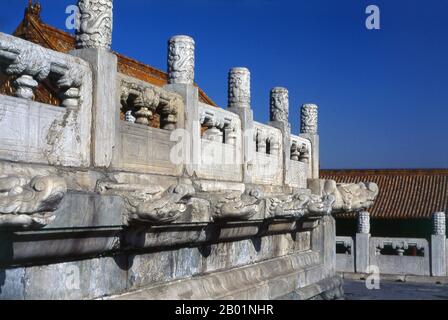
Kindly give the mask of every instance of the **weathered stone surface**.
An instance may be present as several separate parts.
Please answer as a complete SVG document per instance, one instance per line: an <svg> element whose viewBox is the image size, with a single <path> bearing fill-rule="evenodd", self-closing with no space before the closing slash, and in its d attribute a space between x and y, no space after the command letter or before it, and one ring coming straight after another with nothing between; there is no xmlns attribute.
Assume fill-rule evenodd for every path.
<svg viewBox="0 0 448 320"><path fill-rule="evenodd" d="M172 251L162 251L164 252L159 252L137 255L129 255L128 286L129 290L136 289L156 283L166 282L174 279L174 256Z"/></svg>
<svg viewBox="0 0 448 320"><path fill-rule="evenodd" d="M283 185L283 155L282 134L280 130L260 123L254 122L254 143L252 172L251 173L252 182L257 184L278 185Z"/></svg>
<svg viewBox="0 0 448 320"><path fill-rule="evenodd" d="M178 135L176 140L184 150L189 150L189 152L183 152L183 159L188 176L193 176L198 169L201 162L201 130L199 108L199 99L198 88L192 85L182 84L167 84L164 88L169 91L175 92L181 96L184 102L185 130L190 134L186 136L183 133Z"/></svg>
<svg viewBox="0 0 448 320"><path fill-rule="evenodd" d="M24 100L12 97L3 97L0 101L0 109L4 116L0 118L0 123L2 127L2 134L0 138L0 156L6 160L32 162L60 165L87 166L89 162L89 148L87 142L91 134L82 130L78 125L80 119L87 120L82 114L76 110L50 107L37 102Z"/></svg>
<svg viewBox="0 0 448 320"><path fill-rule="evenodd" d="M0 300L23 300L25 297L24 277L25 273L25 268L3 269L0 268Z"/></svg>
<svg viewBox="0 0 448 320"><path fill-rule="evenodd" d="M186 159L180 158L178 163L172 160L173 153L182 143L176 143L176 134L175 129L183 129L185 125L185 119L183 98L179 95L134 78L119 74L120 89L118 93L117 101L120 101L120 108L124 113L130 111L134 121L119 121L116 146L113 159L113 167L119 170L127 170L138 172L177 176L181 175ZM160 117L160 128L148 127L154 117ZM180 138L184 138L183 134Z"/></svg>
<svg viewBox="0 0 448 320"><path fill-rule="evenodd" d="M89 257L116 250L120 245L120 232L115 228L107 228L103 227L102 229L77 231L72 229L54 230L50 228L34 231L26 231L13 233L5 232L1 232L0 251L0 265L8 266L13 265L31 265L41 261L46 262L54 260L64 261L76 258L82 258Z"/></svg>
<svg viewBox="0 0 448 320"><path fill-rule="evenodd" d="M362 272L362 273L366 272L367 267L370 265L369 253L370 243L369 245L370 238L370 234L361 233L357 233L356 235L355 242L356 247L355 249L356 257L355 255L356 267L356 272Z"/></svg>
<svg viewBox="0 0 448 320"><path fill-rule="evenodd" d="M304 133L313 134L317 134L318 122L318 109L316 105L312 104L305 104L302 106L301 113L301 133L306 134Z"/></svg>
<svg viewBox="0 0 448 320"><path fill-rule="evenodd" d="M336 244L344 247L345 251L343 252L337 252L336 259L336 270L339 272L355 272L355 252L354 239L351 237L342 237L338 236L336 240Z"/></svg>
<svg viewBox="0 0 448 320"><path fill-rule="evenodd" d="M70 52L71 55L81 58L90 63L92 69L94 82L93 83L93 124L92 128L93 165L100 167L109 167L112 161L113 149L116 143L116 131L119 118L119 114L116 109L117 81L111 81L111 79L117 79L117 59L116 55L105 50L88 48L86 49L81 49Z"/></svg>
<svg viewBox="0 0 448 320"><path fill-rule="evenodd" d="M249 293L259 292L255 295L261 299L274 299L287 294L293 286L285 283L301 270L307 272L312 269L316 262L315 253L304 253L300 255L300 264L292 264L291 261L295 256L287 256L239 268L214 273L204 276L150 287L124 295L114 297L114 299L122 299L126 300L141 299L234 299L249 298ZM264 290L259 290L262 285L267 285Z"/></svg>
<svg viewBox="0 0 448 320"><path fill-rule="evenodd" d="M202 268L202 262L203 260L200 251L196 248L183 248L173 252L173 277L176 279L180 279L188 277L199 274Z"/></svg>
<svg viewBox="0 0 448 320"><path fill-rule="evenodd" d="M439 213L434 213L432 218L433 226L433 234L436 235L440 235L445 236L446 234L446 217L444 212L437 212Z"/></svg>
<svg viewBox="0 0 448 320"><path fill-rule="evenodd" d="M236 183L223 181L207 180L197 180L193 182L198 191L207 192L218 192L223 190L232 191L237 191L241 193L245 192L245 184L241 183Z"/></svg>
<svg viewBox="0 0 448 320"><path fill-rule="evenodd" d="M69 192L63 199L59 208L55 213L56 218L45 228L64 228L68 226L77 228L86 227L117 226L121 226L123 222L122 219L122 214L125 209L123 199L117 196L104 196L88 193L77 193Z"/></svg>
<svg viewBox="0 0 448 320"><path fill-rule="evenodd" d="M80 59L46 49L30 42L0 33L0 58L6 67L7 74L28 76L28 80L36 80L31 87L29 81L19 81L17 96L22 99L3 96L0 102L0 121L2 129L2 134L0 140L1 157L8 160L71 166L89 166L91 112L92 102L92 75L88 63ZM66 108L53 108L43 104L30 101L33 96L32 89L45 79L49 79L61 90L62 104Z"/></svg>
<svg viewBox="0 0 448 320"><path fill-rule="evenodd" d="M200 123L210 127L205 131L200 140L199 148L201 157L196 173L199 178L203 179L220 180L237 182L241 182L243 177L242 166L242 127L241 120L233 113L225 110L221 110L199 102L199 109ZM223 131L227 128L232 128L234 138L230 143L224 139ZM206 134L212 130L214 134Z"/></svg>
<svg viewBox="0 0 448 320"><path fill-rule="evenodd" d="M125 265L122 266L122 258L118 257L114 258L102 258L43 266L38 266L14 269L0 270L5 275L4 282L0 295L0 299L22 299L33 300L50 299L54 300L71 299L77 299L101 297L112 292L118 293L123 292L126 288L126 276Z"/></svg>
<svg viewBox="0 0 448 320"><path fill-rule="evenodd" d="M253 111L249 108L244 107L240 107L237 105L231 106L229 102L228 112L229 111L237 115L238 115L241 120L241 128L243 136L242 138L241 153L241 157L243 166L242 177L244 183L252 183L255 173L254 173L255 149L255 143L253 138L254 130L254 122Z"/></svg>
<svg viewBox="0 0 448 320"><path fill-rule="evenodd" d="M291 185L291 181L292 177L291 172L291 160L290 162L291 157L290 152L291 154L291 127L289 122L279 121L270 121L268 124L280 130L282 134L282 141L280 142L282 146L283 153L282 158L283 156L283 185Z"/></svg>
<svg viewBox="0 0 448 320"><path fill-rule="evenodd" d="M339 276L335 276L330 278L320 281L305 288L297 290L288 298L295 300L304 300L308 299L319 300L340 300L344 298L343 281Z"/></svg>
<svg viewBox="0 0 448 320"><path fill-rule="evenodd" d="M431 276L441 277L442 276L446 276L447 274L446 239L445 235L432 235L431 238Z"/></svg>

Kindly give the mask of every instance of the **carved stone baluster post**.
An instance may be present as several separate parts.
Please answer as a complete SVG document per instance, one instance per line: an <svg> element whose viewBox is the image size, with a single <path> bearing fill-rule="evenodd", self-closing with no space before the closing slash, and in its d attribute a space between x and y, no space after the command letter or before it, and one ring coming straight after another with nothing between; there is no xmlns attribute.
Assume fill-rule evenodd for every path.
<svg viewBox="0 0 448 320"><path fill-rule="evenodd" d="M14 86L16 89L15 96L25 99L29 100L33 100L34 98L34 94L33 90L38 86L38 82L34 80L32 76L28 75L22 75L13 82Z"/></svg>
<svg viewBox="0 0 448 320"><path fill-rule="evenodd" d="M237 139L237 134L235 126L233 124L229 124L231 125L226 126L224 130L225 130L225 143L231 145L236 145Z"/></svg>
<svg viewBox="0 0 448 320"><path fill-rule="evenodd" d="M369 234L370 232L370 216L369 212L364 211L359 213L358 212L357 223L357 232L363 234Z"/></svg>
<svg viewBox="0 0 448 320"><path fill-rule="evenodd" d="M153 113L151 109L150 110L150 105L148 101L144 99L143 94L142 95L136 98L134 102L134 105L137 110L135 113L136 119L135 123L148 126L153 117Z"/></svg>
<svg viewBox="0 0 448 320"><path fill-rule="evenodd" d="M228 80L228 98L229 108L250 108L251 104L251 99L250 74L249 69L240 67L230 69Z"/></svg>
<svg viewBox="0 0 448 320"><path fill-rule="evenodd" d="M219 128L223 126L223 122L222 124L218 118L217 118L215 114L211 113L205 112L206 113L200 116L204 119L201 121L207 128L203 134L203 139L211 141L219 142L223 142L223 133Z"/></svg>
<svg viewBox="0 0 448 320"><path fill-rule="evenodd" d="M117 89L117 57L110 50L112 41L113 19L113 0L78 0L79 16L79 27L76 31L76 50L70 52L70 54L82 58L91 64L93 75L93 110L92 133L92 159L94 166L103 167L110 167L112 160L114 147L116 143L117 125L120 120L120 112L117 110L116 105L120 98Z"/></svg>
<svg viewBox="0 0 448 320"><path fill-rule="evenodd" d="M285 88L280 87L276 87L271 90L270 95L270 121L288 122L289 112L289 91Z"/></svg>
<svg viewBox="0 0 448 320"><path fill-rule="evenodd" d="M311 154L312 162L311 169L312 167L311 179L319 179L319 147L318 124L318 107L314 104L304 104L301 109L301 132L300 136L305 138L311 141Z"/></svg>
<svg viewBox="0 0 448 320"><path fill-rule="evenodd" d="M62 105L68 109L78 109L81 96L80 88L82 84L82 70L75 65L68 65L63 67L55 66L51 69L54 73L60 75L57 81L57 85L61 91L60 96L62 100Z"/></svg>
<svg viewBox="0 0 448 320"><path fill-rule="evenodd" d="M446 234L446 217L444 212L436 212L438 213L434 213L432 218L433 228L433 234L436 235L440 235L445 236Z"/></svg>
<svg viewBox="0 0 448 320"><path fill-rule="evenodd" d="M294 143L291 145L290 158L293 161L299 161L300 157L300 153L298 147L296 143Z"/></svg>
<svg viewBox="0 0 448 320"><path fill-rule="evenodd" d="M431 236L431 276L447 276L446 255L446 217L444 212L438 212L433 214L432 220L433 226L433 233Z"/></svg>
<svg viewBox="0 0 448 320"><path fill-rule="evenodd" d="M288 185L292 180L292 174L290 169L291 153L291 127L288 119L289 115L289 93L286 88L278 87L274 87L270 92L270 120L269 124L274 127L278 128L282 132L283 158L283 180L284 184Z"/></svg>
<svg viewBox="0 0 448 320"><path fill-rule="evenodd" d="M254 138L255 135L254 128L253 112L251 108L251 99L250 72L247 68L241 67L235 67L230 70L228 76L228 110L236 114L240 117L243 136L242 139L242 152L241 154L244 165L243 166L243 182L248 183L252 182L253 161L255 160L255 152L256 148Z"/></svg>
<svg viewBox="0 0 448 320"><path fill-rule="evenodd" d="M195 64L195 42L191 37L183 35L177 35L179 36L174 36L169 40L168 57L168 80L170 84L182 84L193 85L195 72L194 70Z"/></svg>
<svg viewBox="0 0 448 320"><path fill-rule="evenodd" d="M172 98L163 105L160 111L160 123L161 129L168 130L175 130L178 120L177 116L178 114L178 110L180 110L180 106L182 106L182 101L178 98Z"/></svg>
<svg viewBox="0 0 448 320"><path fill-rule="evenodd" d="M87 48L99 48L110 49L112 41L113 19L113 0L78 0L78 6L80 19L79 23L79 27L76 31L76 47L80 49Z"/></svg>
<svg viewBox="0 0 448 320"><path fill-rule="evenodd" d="M369 212L363 211L358 213L357 218L357 230L355 244L355 262L356 260L355 271L357 273L365 273L369 264L369 253L370 231L370 216Z"/></svg>
<svg viewBox="0 0 448 320"><path fill-rule="evenodd" d="M267 139L264 131L262 130L258 130L257 135L257 143L258 149L257 151L261 153L266 153L267 147Z"/></svg>
<svg viewBox="0 0 448 320"><path fill-rule="evenodd" d="M199 95L198 88L194 86L195 66L195 42L191 37L184 35L176 35L168 40L167 65L168 79L168 83L165 87L167 90L178 93L182 98L184 103L185 125L185 129L190 134L191 140L185 143L185 148L189 148L185 155L185 162L187 174L193 177L201 162L201 130L199 108ZM178 117L184 115L178 114Z"/></svg>

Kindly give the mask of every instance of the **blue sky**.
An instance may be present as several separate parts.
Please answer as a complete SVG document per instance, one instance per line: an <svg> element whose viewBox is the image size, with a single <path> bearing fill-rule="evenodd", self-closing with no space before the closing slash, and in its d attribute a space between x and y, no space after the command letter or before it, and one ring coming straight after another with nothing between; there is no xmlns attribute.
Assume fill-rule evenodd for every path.
<svg viewBox="0 0 448 320"><path fill-rule="evenodd" d="M301 1L245 0L115 0L113 46L114 50L161 69L166 70L166 42L169 37L176 34L189 34L196 40L196 81L217 104L226 107L227 71L234 66L247 66L252 72L252 104L256 121L268 122L268 104L269 90L275 86L286 86L290 91L290 121L295 134L299 129L299 106L304 103L315 103L319 105L322 168L448 168L448 24L446 20L448 1L444 0L317 0ZM21 20L27 0L1 1L0 31L11 33ZM65 8L76 0L42 0L44 22L65 30ZM365 8L372 3L381 9L381 30L366 30L365 25Z"/></svg>

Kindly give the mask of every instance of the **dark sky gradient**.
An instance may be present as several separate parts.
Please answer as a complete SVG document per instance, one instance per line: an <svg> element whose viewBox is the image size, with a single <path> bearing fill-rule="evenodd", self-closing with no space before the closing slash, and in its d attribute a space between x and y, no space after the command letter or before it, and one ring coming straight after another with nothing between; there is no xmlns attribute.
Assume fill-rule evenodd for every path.
<svg viewBox="0 0 448 320"><path fill-rule="evenodd" d="M290 90L290 121L295 134L299 129L299 106L304 103L315 103L319 105L322 168L448 168L448 22L448 1L444 0L319 0L295 1L251 0L115 0L113 46L114 50L161 69L166 70L166 42L169 37L176 34L189 34L196 40L196 81L219 106L226 106L227 71L234 66L247 66L252 72L252 104L257 122L268 121L268 99L270 87L285 86ZM1 1L0 31L11 33L21 20L27 0ZM65 8L76 0L42 0L44 21L59 28L65 29ZM381 31L370 31L365 28L365 8L371 3L381 8Z"/></svg>

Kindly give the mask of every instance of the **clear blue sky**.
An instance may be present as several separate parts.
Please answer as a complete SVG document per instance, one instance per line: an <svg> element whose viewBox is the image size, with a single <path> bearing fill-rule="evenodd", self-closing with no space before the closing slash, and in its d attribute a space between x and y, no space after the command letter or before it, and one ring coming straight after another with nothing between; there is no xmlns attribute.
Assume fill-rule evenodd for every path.
<svg viewBox="0 0 448 320"><path fill-rule="evenodd" d="M270 87L285 86L290 90L290 121L295 134L299 129L299 106L304 103L317 103L320 108L321 163L324 168L448 168L448 22L448 0L313 0L301 1L245 0L115 0L113 46L114 50L161 69L166 70L166 42L169 37L176 34L189 34L196 40L196 81L219 106L226 106L227 71L234 66L247 66L252 72L252 102L256 121L264 122L268 121L268 98ZM21 20L27 0L1 0L0 31L11 33ZM76 0L42 0L44 22L65 29L65 7ZM381 30L368 31L365 27L365 8L372 3L381 8Z"/></svg>

